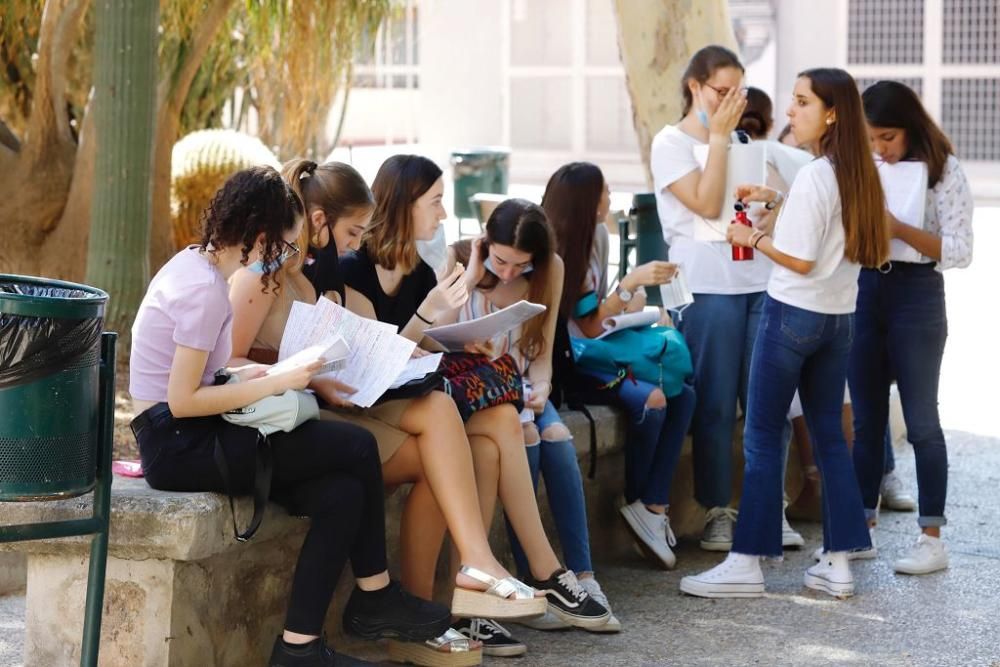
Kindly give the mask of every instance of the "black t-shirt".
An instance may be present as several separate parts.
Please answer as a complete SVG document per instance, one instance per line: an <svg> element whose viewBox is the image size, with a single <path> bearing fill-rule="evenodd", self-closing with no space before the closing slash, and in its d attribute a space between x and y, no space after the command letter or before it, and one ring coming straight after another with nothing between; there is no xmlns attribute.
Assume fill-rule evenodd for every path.
<svg viewBox="0 0 1000 667"><path fill-rule="evenodd" d="M421 259L411 272L402 279L395 295L390 296L383 291L378 279L375 264L363 249L359 251L351 251L340 258L340 271L346 285L365 296L373 304L378 321L394 324L401 329L406 326L430 291L437 285L436 275L431 267Z"/></svg>

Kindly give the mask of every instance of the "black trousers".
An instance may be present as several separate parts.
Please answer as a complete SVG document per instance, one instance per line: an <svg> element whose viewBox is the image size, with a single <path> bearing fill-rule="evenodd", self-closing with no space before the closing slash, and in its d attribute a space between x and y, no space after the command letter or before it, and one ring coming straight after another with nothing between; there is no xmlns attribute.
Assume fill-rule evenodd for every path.
<svg viewBox="0 0 1000 667"><path fill-rule="evenodd" d="M373 576L387 570L383 487L379 455L374 437L363 428L340 422L311 420L290 433L280 432L271 435L273 470L271 497L295 515L307 516L312 520L296 565L285 629L302 634L319 635L337 582L349 556L355 577ZM213 457L215 437L220 441L226 457L234 495L252 494L255 471L256 429L231 424L219 417L175 418L159 404L146 412L157 415L136 432L145 478L152 488L168 491L227 491Z"/></svg>

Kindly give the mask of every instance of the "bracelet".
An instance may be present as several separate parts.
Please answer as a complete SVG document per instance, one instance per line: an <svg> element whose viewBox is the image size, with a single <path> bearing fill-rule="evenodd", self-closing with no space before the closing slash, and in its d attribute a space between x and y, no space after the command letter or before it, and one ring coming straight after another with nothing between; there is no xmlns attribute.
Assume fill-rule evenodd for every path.
<svg viewBox="0 0 1000 667"><path fill-rule="evenodd" d="M776 196L774 200L765 203L765 208L770 211L776 208L783 202L785 195L780 191L776 191Z"/></svg>
<svg viewBox="0 0 1000 667"><path fill-rule="evenodd" d="M416 309L414 315L423 322L428 325L432 325L435 323L434 322L425 318L420 314L418 309Z"/></svg>
<svg viewBox="0 0 1000 667"><path fill-rule="evenodd" d="M761 240L768 235L758 230L756 231L760 232L759 235L751 244L751 248L757 249L758 246Z"/></svg>
<svg viewBox="0 0 1000 667"><path fill-rule="evenodd" d="M760 237L763 236L763 232L758 229L754 229L751 235L748 239L747 243L748 247L754 248Z"/></svg>

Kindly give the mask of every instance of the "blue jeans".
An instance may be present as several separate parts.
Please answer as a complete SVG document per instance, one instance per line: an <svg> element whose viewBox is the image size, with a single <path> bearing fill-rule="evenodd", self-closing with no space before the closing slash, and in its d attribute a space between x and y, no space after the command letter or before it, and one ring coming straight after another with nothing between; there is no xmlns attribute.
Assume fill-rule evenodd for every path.
<svg viewBox="0 0 1000 667"><path fill-rule="evenodd" d="M698 394L692 425L695 498L705 508L728 506L732 498L733 459L732 451L737 399L746 411L748 378L751 358L765 296L764 292L737 295L695 294L695 301L684 310L678 326L685 338L691 352L694 371L694 387Z"/></svg>
<svg viewBox="0 0 1000 667"><path fill-rule="evenodd" d="M551 441L543 439L536 445L527 447L526 451L534 487L536 492L540 474L544 478L549 504L555 523L567 568L577 573L593 571L589 543L589 532L583 486L576 450L572 440ZM527 559L519 542L507 520L508 536L519 574L526 577L530 572ZM547 402L543 412L535 417L535 425L540 433L553 424L562 424L558 412L551 402Z"/></svg>
<svg viewBox="0 0 1000 667"><path fill-rule="evenodd" d="M734 536L733 552L776 557L782 554L782 488L783 484L782 443L787 414L794 392L798 388L806 421L814 441L815 458L821 474L824 545L828 551L843 551L871 546L857 480L843 433L841 421L848 354L853 336L853 314L828 315L797 308L767 297L753 353L744 441L745 471L741 503Z"/></svg>
<svg viewBox="0 0 1000 667"><path fill-rule="evenodd" d="M855 442L853 455L855 468L868 518L875 518L881 478L885 465L882 438L888 421L890 381L896 377L907 430L907 439L913 444L919 495L919 525L925 528L946 525L945 506L947 487L947 451L938 411L938 384L947 331L943 276L930 265L895 263L885 275L876 270L862 270L859 280L859 293L856 317L856 337L850 356L848 376L854 413Z"/></svg>
<svg viewBox="0 0 1000 667"><path fill-rule="evenodd" d="M625 378L615 385L616 404L625 411L629 421L625 446L625 501L630 503L640 500L647 505L668 505L671 485L685 437L695 408L695 391L685 383L680 394L667 399L667 407L658 409L646 407L649 396L657 387L647 382ZM616 380L616 375L588 371L587 373L606 384Z"/></svg>

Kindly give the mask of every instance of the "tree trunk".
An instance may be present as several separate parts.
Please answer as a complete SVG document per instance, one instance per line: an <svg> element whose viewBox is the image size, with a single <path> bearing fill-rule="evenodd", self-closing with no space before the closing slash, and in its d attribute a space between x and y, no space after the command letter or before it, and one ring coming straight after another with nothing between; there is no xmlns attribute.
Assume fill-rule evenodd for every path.
<svg viewBox="0 0 1000 667"><path fill-rule="evenodd" d="M675 123L680 119L683 102L681 91L681 77L689 59L698 49L711 44L719 44L737 50L736 42L729 17L727 0L641 0L613 0L617 20L620 57L626 72L626 82L632 104L634 124L649 187L653 187L649 165L650 147L653 136L668 123Z"/></svg>
<svg viewBox="0 0 1000 667"><path fill-rule="evenodd" d="M94 182L86 277L87 283L106 290L112 296L105 315L105 328L119 332L123 339L122 349L130 348L129 330L149 279L148 255L151 205L150 186L155 115L154 110L157 54L158 0L97 0L95 42L93 116L98 149L94 166Z"/></svg>

